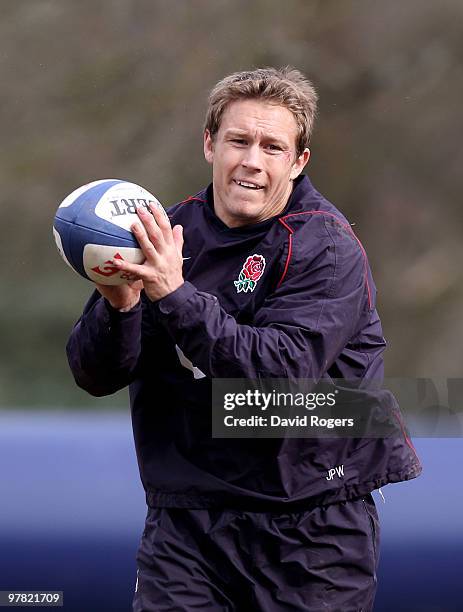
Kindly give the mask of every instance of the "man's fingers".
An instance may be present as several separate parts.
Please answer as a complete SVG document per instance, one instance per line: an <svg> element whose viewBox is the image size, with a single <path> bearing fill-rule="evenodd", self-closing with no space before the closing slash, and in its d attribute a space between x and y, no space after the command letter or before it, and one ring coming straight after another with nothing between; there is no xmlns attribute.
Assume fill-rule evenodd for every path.
<svg viewBox="0 0 463 612"><path fill-rule="evenodd" d="M159 242L162 238L159 228L157 237L149 234L146 226L139 222L136 222L131 228L146 258L147 259L152 260L156 257L157 249L162 250L162 246Z"/></svg>
<svg viewBox="0 0 463 612"><path fill-rule="evenodd" d="M119 269L127 273L130 277L131 284L137 282L141 279L143 279L143 276L146 275L146 268L141 264L134 264L124 260L116 259L111 260L111 265L113 265ZM139 286L135 285L137 288Z"/></svg>
<svg viewBox="0 0 463 612"><path fill-rule="evenodd" d="M183 228L181 225L177 225L172 229L173 239L176 247L179 254L180 255L182 255L183 246L184 242L183 233Z"/></svg>
<svg viewBox="0 0 463 612"><path fill-rule="evenodd" d="M140 236L146 235L153 244L156 249L160 252L162 251L165 240L163 233L157 222L149 212L142 206L138 206L137 211L141 224L141 231L139 232ZM134 228L137 224L131 228L134 230ZM137 239L140 237L136 234Z"/></svg>
<svg viewBox="0 0 463 612"><path fill-rule="evenodd" d="M171 244L173 239L172 234L172 230L171 226L170 221L165 211L155 204L151 202L150 209L153 215L155 221L160 229L165 240L167 244Z"/></svg>

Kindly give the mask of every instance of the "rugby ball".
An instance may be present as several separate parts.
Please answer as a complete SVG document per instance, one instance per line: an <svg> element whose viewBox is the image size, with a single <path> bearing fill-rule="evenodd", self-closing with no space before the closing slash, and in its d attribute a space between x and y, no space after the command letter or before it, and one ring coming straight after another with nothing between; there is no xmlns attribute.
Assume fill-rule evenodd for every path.
<svg viewBox="0 0 463 612"><path fill-rule="evenodd" d="M65 262L75 271L88 280L107 285L121 285L133 280L130 275L113 266L110 260L123 259L133 263L142 263L145 258L130 228L137 219L136 207L141 205L149 209L149 205L153 203L165 212L159 201L143 187L133 183L117 179L105 179L92 182L76 189L61 202L54 218L53 232L57 248Z"/></svg>

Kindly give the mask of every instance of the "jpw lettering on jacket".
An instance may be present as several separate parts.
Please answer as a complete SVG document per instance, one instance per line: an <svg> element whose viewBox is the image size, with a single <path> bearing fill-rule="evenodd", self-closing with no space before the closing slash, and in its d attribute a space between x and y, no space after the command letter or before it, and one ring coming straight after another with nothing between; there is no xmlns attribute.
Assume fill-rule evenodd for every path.
<svg viewBox="0 0 463 612"><path fill-rule="evenodd" d="M325 480L332 480L336 474L339 478L344 476L344 466L343 464L339 466L337 466L328 470L328 475Z"/></svg>
<svg viewBox="0 0 463 612"><path fill-rule="evenodd" d="M113 207L111 214L112 217L123 216L127 214L136 214L136 209L137 205L141 205L148 209L150 203L148 200L141 198L133 198L127 199L124 198L120 199L109 200Z"/></svg>

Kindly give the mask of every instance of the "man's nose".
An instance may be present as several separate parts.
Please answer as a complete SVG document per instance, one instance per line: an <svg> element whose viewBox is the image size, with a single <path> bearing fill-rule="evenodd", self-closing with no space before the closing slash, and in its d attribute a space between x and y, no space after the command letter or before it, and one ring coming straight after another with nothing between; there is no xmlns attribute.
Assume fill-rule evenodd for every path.
<svg viewBox="0 0 463 612"><path fill-rule="evenodd" d="M247 147L244 153L242 160L242 165L247 168L256 171L262 170L262 157L261 159L262 152L257 144Z"/></svg>

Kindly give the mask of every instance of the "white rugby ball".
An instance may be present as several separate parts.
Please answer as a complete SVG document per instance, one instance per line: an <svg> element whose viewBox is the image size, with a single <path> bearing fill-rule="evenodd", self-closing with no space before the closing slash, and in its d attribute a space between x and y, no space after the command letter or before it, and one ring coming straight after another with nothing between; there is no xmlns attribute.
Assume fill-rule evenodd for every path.
<svg viewBox="0 0 463 612"><path fill-rule="evenodd" d="M149 192L139 185L119 179L105 179L92 182L76 189L62 201L56 213L53 225L53 233L58 250L66 263L79 274L88 280L107 285L122 285L134 279L110 263L114 259L124 259L132 263L143 263L144 256L130 228L137 219L136 206L141 205L149 209L149 205L153 203L165 212L159 201Z"/></svg>

